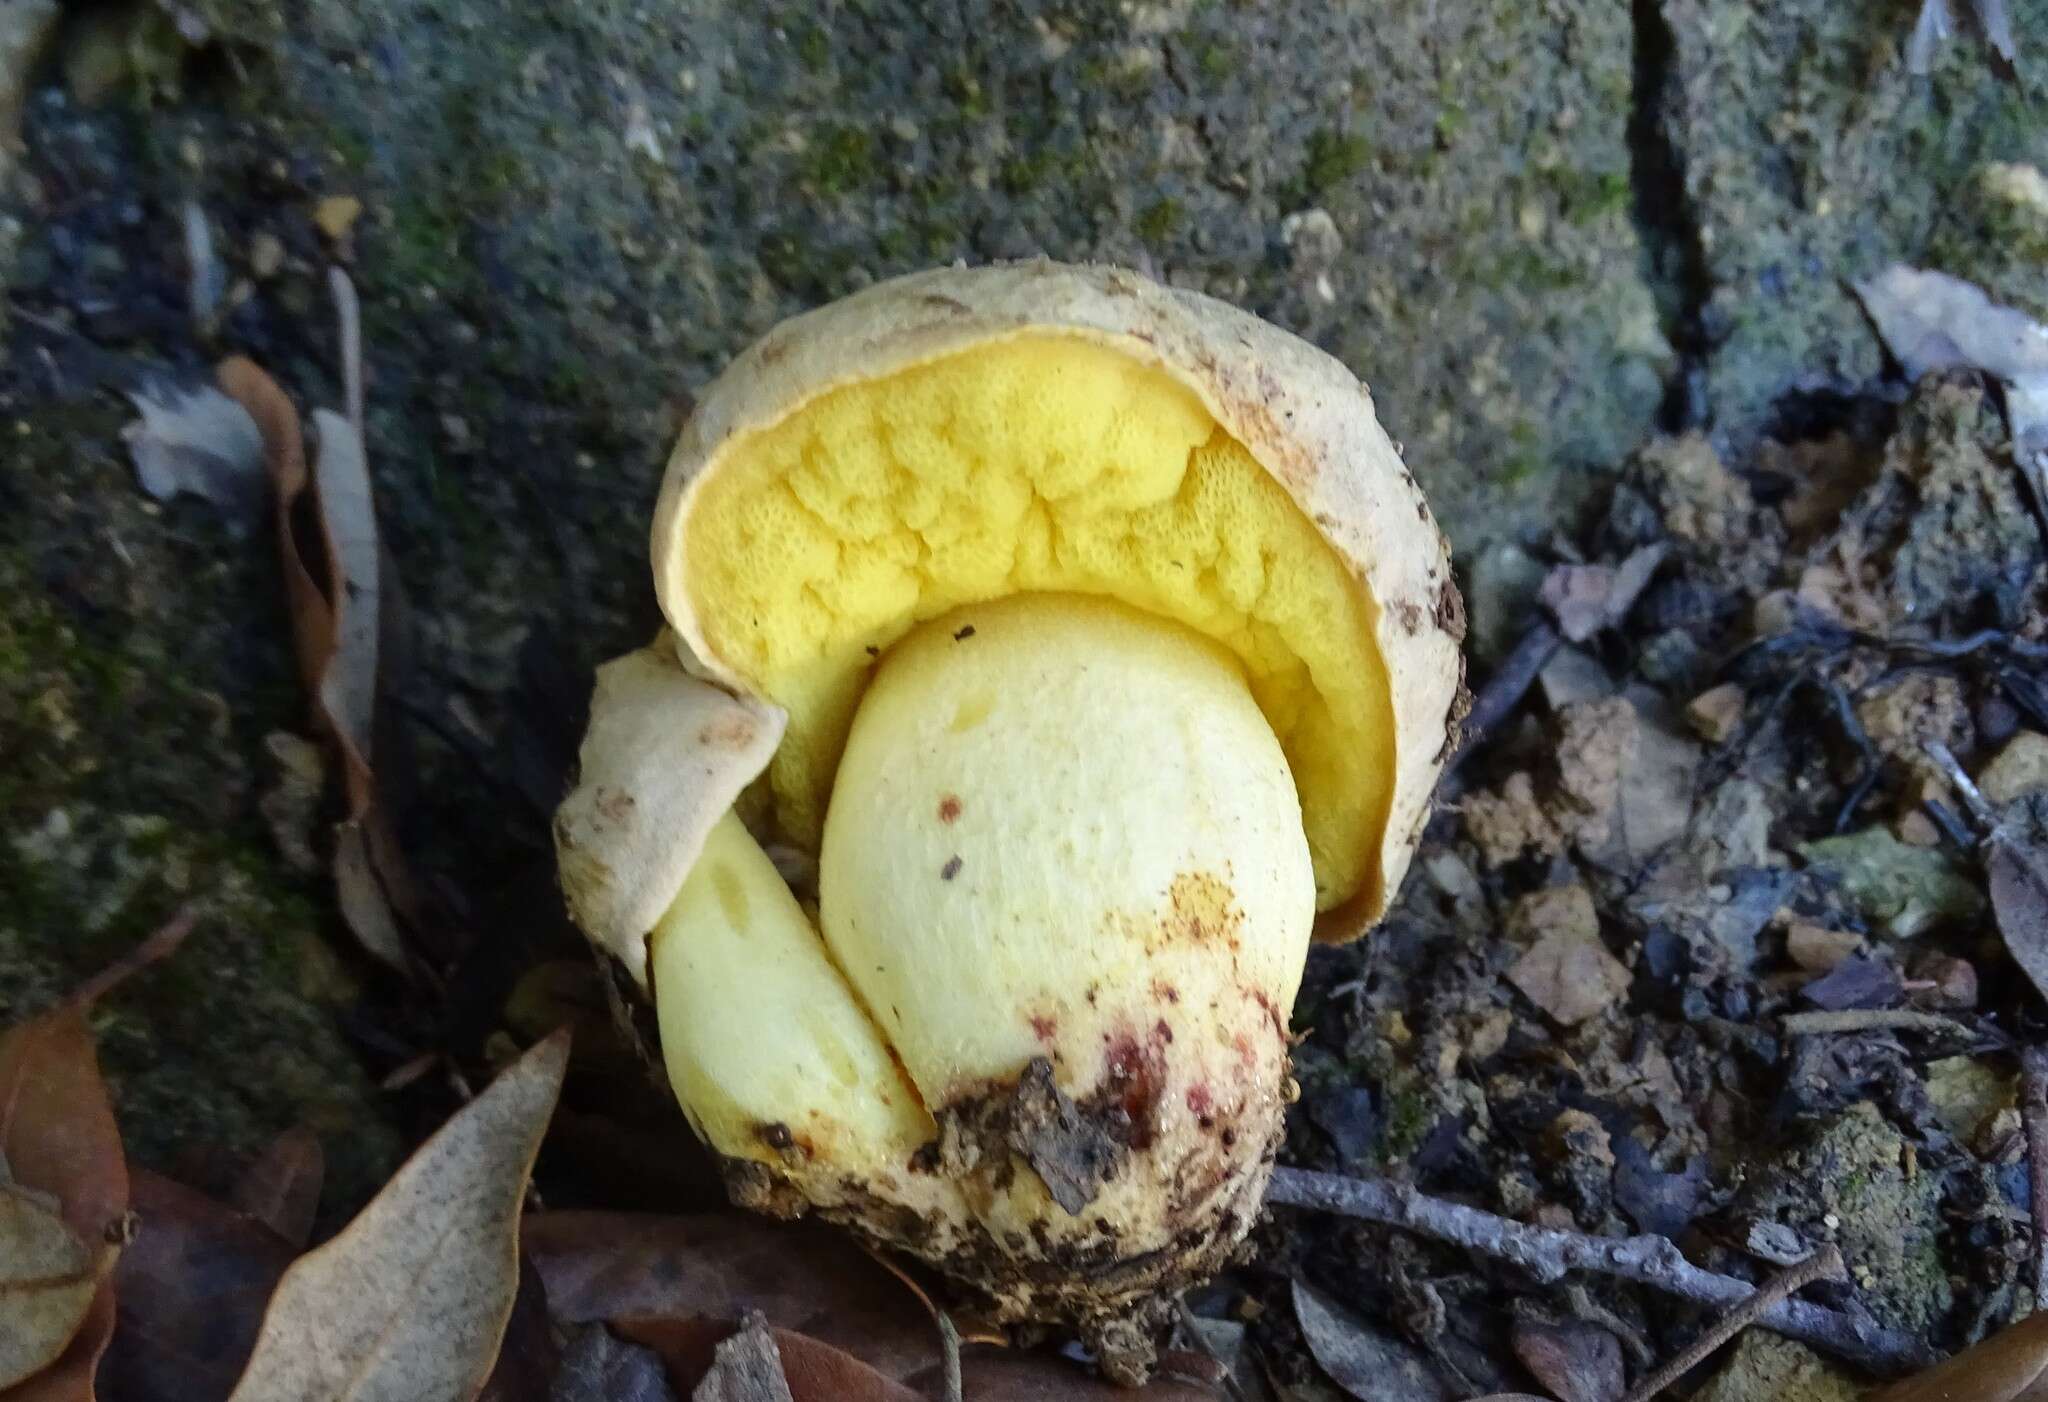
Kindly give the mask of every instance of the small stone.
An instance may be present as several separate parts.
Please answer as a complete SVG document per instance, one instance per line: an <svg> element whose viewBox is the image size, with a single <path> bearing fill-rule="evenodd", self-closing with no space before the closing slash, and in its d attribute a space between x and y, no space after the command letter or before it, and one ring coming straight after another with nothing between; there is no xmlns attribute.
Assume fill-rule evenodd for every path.
<svg viewBox="0 0 2048 1402"><path fill-rule="evenodd" d="M1701 738L1712 744L1722 744L1734 734L1742 719L1746 700L1743 690L1738 684L1730 682L1716 686L1694 698L1685 709L1685 720Z"/></svg>
<svg viewBox="0 0 2048 1402"><path fill-rule="evenodd" d="M1540 940L1508 970L1506 977L1547 1015L1567 1027L1589 1020L1610 1006L1627 991L1631 978L1628 968L1612 955L1598 939L1570 933L1553 933Z"/></svg>
<svg viewBox="0 0 2048 1402"><path fill-rule="evenodd" d="M1857 953L1862 948L1862 937L1853 931L1835 930L1807 922L1794 922L1786 931L1787 954L1799 967L1819 973L1826 973Z"/></svg>
<svg viewBox="0 0 2048 1402"><path fill-rule="evenodd" d="M1597 939L1599 934L1598 915L1590 892L1583 884L1575 883L1534 892L1519 898L1507 912L1506 927L1509 937L1522 944L1533 945L1548 935L1559 934L1578 939Z"/></svg>
<svg viewBox="0 0 2048 1402"><path fill-rule="evenodd" d="M258 281L266 281L276 276L283 266L286 255L285 247L278 237L266 231L257 233L251 240L248 253L248 265L251 273Z"/></svg>
<svg viewBox="0 0 2048 1402"><path fill-rule="evenodd" d="M1555 1159L1563 1161L1582 1158L1589 1158L1611 1169L1616 1162L1608 1132L1594 1116L1584 1110L1568 1109L1559 1114L1546 1129L1542 1141L1544 1149Z"/></svg>
<svg viewBox="0 0 2048 1402"><path fill-rule="evenodd" d="M338 242L347 237L364 210L362 201L354 195L331 195L318 200L313 213L314 223L329 240Z"/></svg>
<svg viewBox="0 0 2048 1402"><path fill-rule="evenodd" d="M1931 848L1939 846L1943 839L1941 831L1929 816L1923 811L1915 809L1898 818L1893 824L1894 832L1902 843L1917 848Z"/></svg>
<svg viewBox="0 0 2048 1402"><path fill-rule="evenodd" d="M1925 753L1926 741L1937 740L1962 753L1972 744L1970 710L1959 678L1943 673L1907 672L1877 688L1857 703L1856 713L1870 741L1883 754L1903 765L1914 776L1934 776L1941 771Z"/></svg>
<svg viewBox="0 0 2048 1402"><path fill-rule="evenodd" d="M1932 985L1913 991L1913 1001L1924 1007L1948 1010L1968 1010L1976 1007L1979 994L1979 982L1975 968L1968 960L1940 953L1930 953L1914 962L1909 971L1914 981Z"/></svg>
<svg viewBox="0 0 2048 1402"><path fill-rule="evenodd" d="M1877 827L1802 844L1798 852L1809 864L1835 879L1842 896L1867 920L1882 923L1895 938L1911 938L1939 924L1961 924L1981 917L1985 905L1983 889L1943 850L1911 847L1899 841L1887 828Z"/></svg>
<svg viewBox="0 0 2048 1402"><path fill-rule="evenodd" d="M1331 214L1320 208L1311 208L1287 215L1281 223L1281 239L1292 255L1292 262L1297 270L1312 273L1328 271L1342 251L1343 243L1341 234Z"/></svg>
<svg viewBox="0 0 2048 1402"><path fill-rule="evenodd" d="M2021 731L2010 740L1976 777L1979 787L1990 802L2001 806L2013 802L2028 793L2048 789L2048 735L2030 731Z"/></svg>
<svg viewBox="0 0 2048 1402"><path fill-rule="evenodd" d="M2016 1107L2017 1088L2014 1076L1997 1070L1986 1058L1959 1056L1934 1061L1926 1067L1925 1086L1930 1104L1937 1118L1953 1137L1966 1144L1972 1142L1999 1112Z"/></svg>

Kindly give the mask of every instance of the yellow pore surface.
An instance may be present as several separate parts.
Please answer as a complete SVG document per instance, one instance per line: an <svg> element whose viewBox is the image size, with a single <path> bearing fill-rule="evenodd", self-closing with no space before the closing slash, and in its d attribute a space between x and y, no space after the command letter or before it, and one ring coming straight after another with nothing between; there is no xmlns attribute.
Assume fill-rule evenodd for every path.
<svg viewBox="0 0 2048 1402"><path fill-rule="evenodd" d="M960 606L1033 591L1103 595L1195 629L1234 653L1298 785L1321 910L1340 904L1372 880L1391 787L1392 716L1369 596L1282 487L1166 372L1077 337L1024 334L826 393L779 423L738 440L702 486L687 522L688 590L712 650L791 716L769 773L780 825L790 839L816 851L839 755L877 656L917 624Z"/></svg>

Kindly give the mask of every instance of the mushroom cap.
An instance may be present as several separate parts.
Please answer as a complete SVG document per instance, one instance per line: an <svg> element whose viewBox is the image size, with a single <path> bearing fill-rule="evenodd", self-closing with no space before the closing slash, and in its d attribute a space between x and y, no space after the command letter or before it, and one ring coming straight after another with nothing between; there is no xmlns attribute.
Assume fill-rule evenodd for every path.
<svg viewBox="0 0 2048 1402"><path fill-rule="evenodd" d="M712 485L750 442L836 391L938 362L977 348L1049 336L1090 344L1168 376L1271 476L1361 589L1371 644L1384 675L1386 774L1375 779L1382 813L1365 837L1357 882L1317 916L1316 938L1337 943L1358 937L1379 919L1408 866L1462 705L1463 605L1453 582L1448 548L1415 481L1376 419L1370 394L1341 363L1303 340L1224 303L1113 268L1036 262L972 268L954 267L898 278L783 323L741 355L699 400L668 465L651 536L657 594L690 666L739 696L772 708L743 659L721 652L707 601L693 585L690 521ZM1305 806L1313 806L1317 779L1293 756ZM717 761L743 766L752 756L727 751ZM905 617L898 635L920 619Z"/></svg>

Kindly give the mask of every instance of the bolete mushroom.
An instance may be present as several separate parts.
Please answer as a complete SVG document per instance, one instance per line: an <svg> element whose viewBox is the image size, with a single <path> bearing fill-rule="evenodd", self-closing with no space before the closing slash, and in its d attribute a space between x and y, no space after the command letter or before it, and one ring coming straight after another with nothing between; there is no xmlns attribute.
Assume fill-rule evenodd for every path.
<svg viewBox="0 0 2048 1402"><path fill-rule="evenodd" d="M1037 263L901 277L780 325L740 357L702 396L670 462L652 534L656 586L670 632L600 671L577 787L556 819L562 881L574 917L653 1012L669 1083L743 1204L781 1213L812 1210L940 1267L998 1318L1075 1324L1117 1378L1142 1378L1163 1301L1232 1258L1256 1217L1290 1093L1288 1017L1311 939L1351 940L1377 921L1408 864L1455 721L1463 618L1442 537L1356 379L1331 357L1242 311L1117 270Z"/></svg>

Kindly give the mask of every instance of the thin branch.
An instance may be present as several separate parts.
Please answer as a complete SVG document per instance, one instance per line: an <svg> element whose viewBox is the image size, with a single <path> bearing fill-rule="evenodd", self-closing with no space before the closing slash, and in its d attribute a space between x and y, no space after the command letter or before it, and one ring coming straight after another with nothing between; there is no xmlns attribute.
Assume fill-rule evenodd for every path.
<svg viewBox="0 0 2048 1402"><path fill-rule="evenodd" d="M1791 1035L1819 1035L1852 1033L1868 1031L1908 1031L1969 1037L1975 1035L1972 1029L1954 1018L1935 1013L1901 1009L1849 1009L1791 1013L1781 1019L1782 1028Z"/></svg>
<svg viewBox="0 0 2048 1402"><path fill-rule="evenodd" d="M1527 1225L1474 1208L1424 1196L1410 1186L1283 1167L1274 1171L1267 1202L1373 1221L1427 1235L1518 1266L1543 1284L1556 1282L1572 1271L1591 1271L1625 1279L1705 1305L1736 1305L1750 1298L1756 1289L1752 1283L1694 1266L1667 1238L1645 1235L1622 1238L1599 1237ZM1921 1341L1873 1322L1799 1300L1782 1300L1761 1312L1758 1323L1878 1371L1901 1372L1928 1362L1933 1355Z"/></svg>
<svg viewBox="0 0 2048 1402"><path fill-rule="evenodd" d="M1450 765L1454 768L1508 718L1563 641L1558 629L1546 620L1540 620L1531 627L1480 689L1463 723L1460 746Z"/></svg>
<svg viewBox="0 0 2048 1402"><path fill-rule="evenodd" d="M196 906L187 905L176 912L173 916L138 945L89 979L69 995L65 1002L74 1007L87 1008L113 988L140 970L167 957L176 951L196 924L198 913Z"/></svg>
<svg viewBox="0 0 2048 1402"><path fill-rule="evenodd" d="M1819 1279L1842 1279L1845 1274L1843 1258L1838 1247L1830 1243L1823 1246L1807 1259L1781 1272L1740 1304L1729 1311L1687 1347L1626 1393L1621 1402L1649 1402L1731 1339L1762 1318L1772 1308L1788 1301L1799 1290Z"/></svg>
<svg viewBox="0 0 2048 1402"><path fill-rule="evenodd" d="M1997 824L1995 811L1953 754L1944 744L1931 740L1924 743L1923 749L1942 770L1945 776L1954 787L1973 819L1988 830Z"/></svg>
<svg viewBox="0 0 2048 1402"><path fill-rule="evenodd" d="M2048 1306L2048 1048L2030 1046L2022 1054L2022 1118L2029 1159L2034 1276L2034 1312Z"/></svg>

